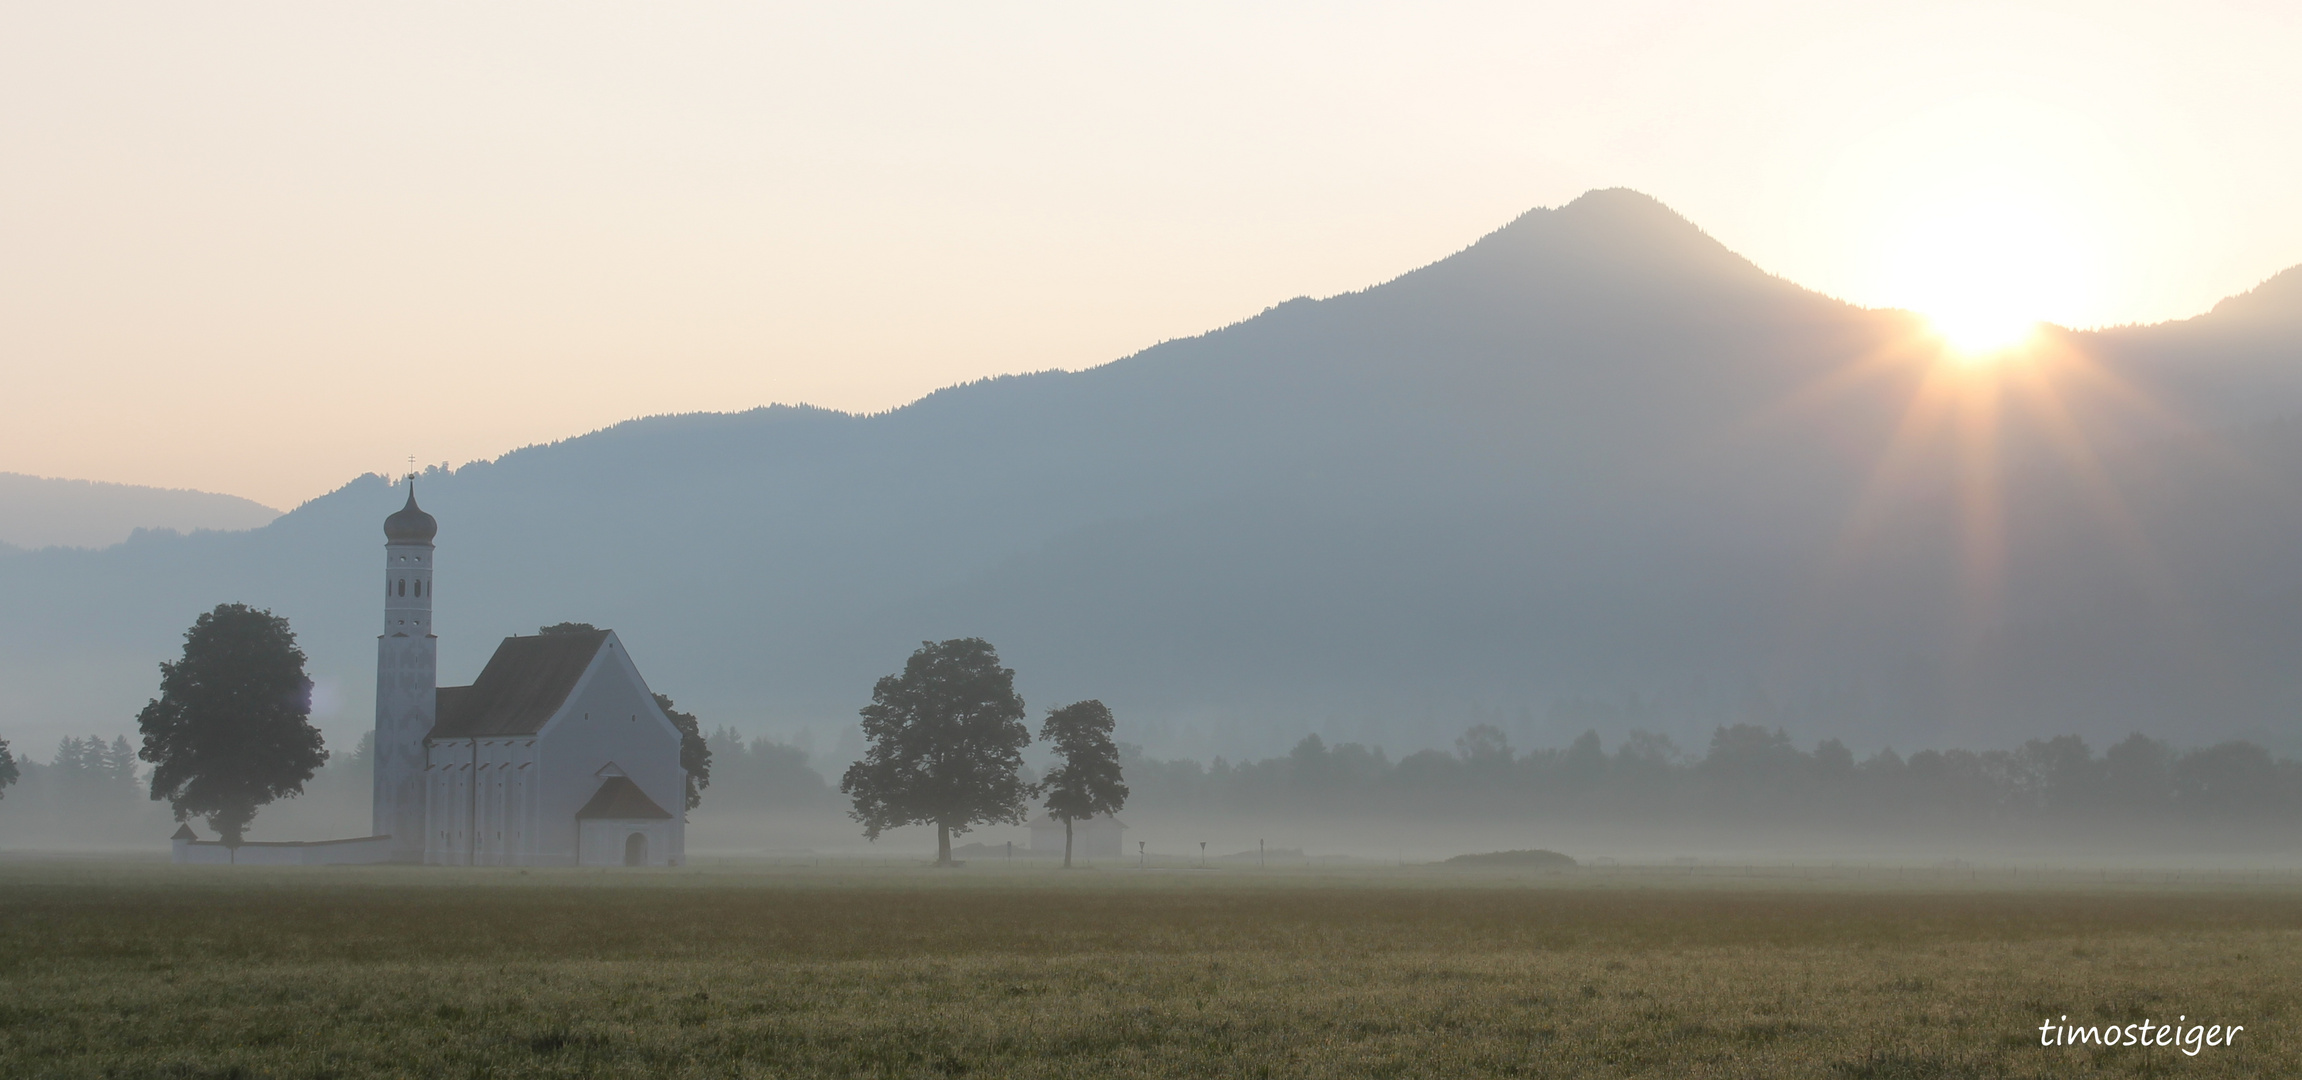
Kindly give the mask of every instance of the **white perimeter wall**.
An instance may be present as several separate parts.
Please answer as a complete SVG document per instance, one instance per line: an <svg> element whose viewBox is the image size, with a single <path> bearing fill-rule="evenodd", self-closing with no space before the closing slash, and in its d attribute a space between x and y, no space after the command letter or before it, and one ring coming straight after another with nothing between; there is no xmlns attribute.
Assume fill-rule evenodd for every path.
<svg viewBox="0 0 2302 1080"><path fill-rule="evenodd" d="M186 864L285 865L368 865L394 861L394 838L388 835L340 841L271 843L242 843L236 852L219 841L172 840L173 862Z"/></svg>

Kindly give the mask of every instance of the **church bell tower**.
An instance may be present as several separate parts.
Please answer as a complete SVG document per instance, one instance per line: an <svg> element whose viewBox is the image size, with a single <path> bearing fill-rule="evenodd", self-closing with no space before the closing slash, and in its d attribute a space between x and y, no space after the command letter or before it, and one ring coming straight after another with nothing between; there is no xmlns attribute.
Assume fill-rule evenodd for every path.
<svg viewBox="0 0 2302 1080"><path fill-rule="evenodd" d="M437 642L432 623L435 519L417 506L412 476L405 506L385 519L385 623L379 639L374 742L373 834L392 836L393 861L421 862L425 847L426 807L424 783L425 741L436 720Z"/></svg>

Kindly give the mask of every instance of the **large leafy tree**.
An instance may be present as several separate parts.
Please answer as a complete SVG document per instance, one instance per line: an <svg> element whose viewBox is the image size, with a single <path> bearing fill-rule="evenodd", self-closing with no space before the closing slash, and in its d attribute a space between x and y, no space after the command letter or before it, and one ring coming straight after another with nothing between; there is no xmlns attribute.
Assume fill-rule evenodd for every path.
<svg viewBox="0 0 2302 1080"><path fill-rule="evenodd" d="M709 786L712 753L697 716L678 710L670 697L660 693L653 693L654 700L681 733L681 763L685 772L685 791L686 809L693 810L700 805L703 790ZM588 623L564 622L538 628L541 635L596 633L598 628Z"/></svg>
<svg viewBox="0 0 2302 1080"><path fill-rule="evenodd" d="M1013 688L1014 670L1002 667L992 644L977 637L924 643L899 674L881 678L873 688L872 703L860 710L868 751L844 773L840 789L854 800L850 816L864 824L867 837L874 839L887 828L932 823L938 830L938 866L951 866L951 836L978 824L1021 823L1034 788L1020 777L1021 751L1030 741L1024 702Z"/></svg>
<svg viewBox="0 0 2302 1080"><path fill-rule="evenodd" d="M4 797L5 789L15 783L19 777L19 770L12 753L9 744L5 738L0 738L0 797Z"/></svg>
<svg viewBox="0 0 2302 1080"><path fill-rule="evenodd" d="M204 815L229 845L236 845L260 806L282 797L294 797L327 759L321 735L308 721L313 683L304 674L305 658L286 619L242 604L224 604L200 616L186 635L182 659L161 663L161 694L144 708L137 720L144 740L139 756L152 764L151 798L171 802L177 821Z"/></svg>
<svg viewBox="0 0 2302 1080"><path fill-rule="evenodd" d="M1060 761L1043 781L1047 810L1052 817L1063 822L1065 830L1064 868L1071 868L1073 822L1121 810L1129 791L1123 781L1117 748L1112 739L1114 716L1101 701L1090 699L1051 710L1043 724L1040 737L1053 742Z"/></svg>

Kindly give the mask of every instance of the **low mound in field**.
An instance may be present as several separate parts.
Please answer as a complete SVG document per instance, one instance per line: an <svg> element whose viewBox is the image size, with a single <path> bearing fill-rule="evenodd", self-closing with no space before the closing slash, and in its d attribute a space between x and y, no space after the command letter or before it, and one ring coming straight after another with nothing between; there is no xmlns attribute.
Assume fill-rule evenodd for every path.
<svg viewBox="0 0 2302 1080"><path fill-rule="evenodd" d="M1495 867L1560 869L1576 867L1578 863L1571 857L1550 850L1533 849L1457 855L1444 861L1448 865Z"/></svg>

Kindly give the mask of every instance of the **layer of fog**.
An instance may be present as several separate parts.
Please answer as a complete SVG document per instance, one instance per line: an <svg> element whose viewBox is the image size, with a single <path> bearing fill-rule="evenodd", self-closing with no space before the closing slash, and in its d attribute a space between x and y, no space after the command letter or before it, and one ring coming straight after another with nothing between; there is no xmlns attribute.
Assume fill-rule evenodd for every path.
<svg viewBox="0 0 2302 1080"><path fill-rule="evenodd" d="M1302 866L1429 862L1480 851L1550 849L1592 866L1657 863L1682 866L1841 865L1933 871L1974 865L2302 867L2302 764L2242 741L2183 749L2139 734L2099 749L2074 736L2034 740L2012 750L1853 754L1835 739L1801 747L1779 731L1749 725L1715 728L1707 745L1692 751L1645 730L1610 744L1593 730L1564 745L1519 749L1498 726L1474 725L1451 748L1393 756L1379 747L1307 737L1286 755L1238 762L1151 758L1123 743L1127 783L1125 857L1098 865ZM689 825L690 858L918 861L934 848L930 830L906 828L866 843L835 786L844 757L722 727L713 734L713 781ZM148 800L129 739L70 739L46 760L23 760L23 780L0 797L0 851L160 854L176 825L164 805ZM295 797L264 808L247 837L256 842L366 836L371 822L366 745L343 752ZM986 824L957 837L963 859L1040 859L1027 828Z"/></svg>

